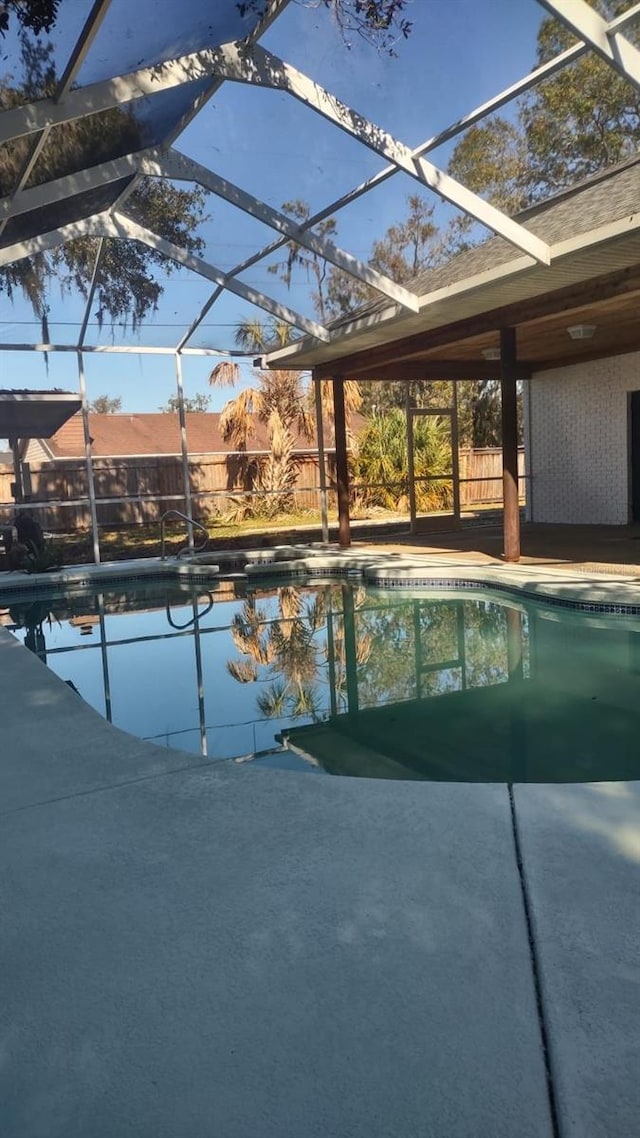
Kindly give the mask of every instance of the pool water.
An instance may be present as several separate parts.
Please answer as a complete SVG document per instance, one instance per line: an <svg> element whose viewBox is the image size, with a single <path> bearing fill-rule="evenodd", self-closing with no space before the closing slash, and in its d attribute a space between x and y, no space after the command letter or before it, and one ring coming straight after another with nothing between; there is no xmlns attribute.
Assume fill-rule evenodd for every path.
<svg viewBox="0 0 640 1138"><path fill-rule="evenodd" d="M219 580L212 588L151 585L137 590L13 601L1 621L84 699L118 727L157 744L207 755L213 760L242 759L262 765L361 777L504 782L596 781L640 778L637 712L640 701L640 622L618 617L596 619L582 613L473 595L375 590L333 580L308 586L274 584L251 590L244 580Z"/></svg>

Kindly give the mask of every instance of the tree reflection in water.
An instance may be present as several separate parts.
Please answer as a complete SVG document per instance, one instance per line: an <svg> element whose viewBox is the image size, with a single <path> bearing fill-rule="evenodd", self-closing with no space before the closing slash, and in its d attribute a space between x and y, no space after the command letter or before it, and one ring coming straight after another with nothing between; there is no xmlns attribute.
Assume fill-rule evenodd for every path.
<svg viewBox="0 0 640 1138"><path fill-rule="evenodd" d="M259 711L266 718L307 718L314 722L326 717L326 688L331 687L331 709L342 710L346 708L347 666L341 586L328 586L312 591L289 585L277 589L274 596L260 603L254 594L247 596L231 624L232 641L242 658L227 661L227 670L240 683L266 683L256 700ZM356 662L358 666L367 663L371 649L371 638L365 630L356 640ZM353 593L354 608L364 604L365 592L361 589ZM271 611L275 599L276 615Z"/></svg>

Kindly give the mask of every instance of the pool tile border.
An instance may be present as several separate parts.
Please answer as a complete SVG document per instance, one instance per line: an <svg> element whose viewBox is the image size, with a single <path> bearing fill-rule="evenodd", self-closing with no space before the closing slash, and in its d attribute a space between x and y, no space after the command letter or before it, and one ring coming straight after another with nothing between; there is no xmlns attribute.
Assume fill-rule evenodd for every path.
<svg viewBox="0 0 640 1138"><path fill-rule="evenodd" d="M469 574L469 567L438 563L438 573L429 572L427 565L385 563L379 554L371 556L358 552L343 553L319 548L281 547L265 555L264 551L227 554L222 552L216 565L180 560L109 563L26 577L16 575L10 580L0 578L0 600L46 593L86 591L103 585L111 587L162 581L175 584L211 585L232 575L254 582L311 579L322 577L350 580L359 579L377 588L393 590L428 589L438 591L488 592L539 603L551 608L605 615L640 616L640 602L595 600L574 595L596 586L599 592L633 587L633 582L621 582L619 578L606 581L600 575L595 582L581 576L579 583L567 575L541 573L538 588L527 587L536 573L535 567L527 566L527 584L519 584L517 577L522 567L506 569L510 579L495 579L506 570L501 566L477 565ZM568 588L574 592L573 597L559 594Z"/></svg>

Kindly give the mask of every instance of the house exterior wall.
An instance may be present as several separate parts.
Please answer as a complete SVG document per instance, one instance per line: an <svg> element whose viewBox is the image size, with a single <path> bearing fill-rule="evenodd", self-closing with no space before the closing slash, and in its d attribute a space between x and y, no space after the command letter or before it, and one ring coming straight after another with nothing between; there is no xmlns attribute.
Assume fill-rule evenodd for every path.
<svg viewBox="0 0 640 1138"><path fill-rule="evenodd" d="M29 463L38 463L50 461L51 455L38 439L30 439L27 448L25 455L25 461Z"/></svg>
<svg viewBox="0 0 640 1138"><path fill-rule="evenodd" d="M530 497L531 519L538 523L627 524L630 516L628 415L628 393L640 389L640 352L573 365L536 374L530 379L529 421L528 425L531 477Z"/></svg>

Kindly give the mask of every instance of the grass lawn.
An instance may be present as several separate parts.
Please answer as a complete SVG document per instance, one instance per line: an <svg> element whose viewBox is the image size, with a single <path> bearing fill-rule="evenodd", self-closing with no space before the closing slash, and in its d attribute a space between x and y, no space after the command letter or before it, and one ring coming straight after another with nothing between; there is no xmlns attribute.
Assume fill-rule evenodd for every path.
<svg viewBox="0 0 640 1138"><path fill-rule="evenodd" d="M320 513L306 511L295 514L284 515L276 519L251 519L230 523L214 519L207 523L209 534L209 549L241 547L260 545L263 535L282 535L284 541L293 528L320 529ZM159 521L148 524L128 527L117 530L100 529L100 548L102 561L107 561L160 556L161 549ZM92 537L89 531L83 531L72 534L54 535L52 542L66 565L87 563L93 561ZM166 525L166 551L170 556L186 545L186 532L184 525ZM202 536L196 528L193 539L198 544ZM335 524L337 518L330 515L330 523Z"/></svg>
<svg viewBox="0 0 640 1138"><path fill-rule="evenodd" d="M258 547L271 544L286 543L294 538L301 541L320 540L320 512L306 510L272 519L255 518L231 522L212 518L207 524L209 535L208 550ZM161 550L159 521L142 525L123 526L120 530L100 528L100 549L102 561L111 561L160 556ZM89 531L84 530L69 534L54 534L51 543L65 565L91 563L93 559L92 537ZM398 514L375 507L353 510L352 521L397 522L403 520ZM172 524L166 526L166 553L174 556L187 542L184 524ZM468 522L484 513L489 514L495 511L497 503L482 503L465 513ZM329 511L329 523L333 527L337 526L337 511ZM202 535L195 529L194 537L197 545Z"/></svg>

